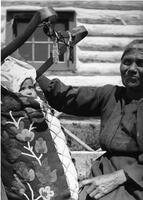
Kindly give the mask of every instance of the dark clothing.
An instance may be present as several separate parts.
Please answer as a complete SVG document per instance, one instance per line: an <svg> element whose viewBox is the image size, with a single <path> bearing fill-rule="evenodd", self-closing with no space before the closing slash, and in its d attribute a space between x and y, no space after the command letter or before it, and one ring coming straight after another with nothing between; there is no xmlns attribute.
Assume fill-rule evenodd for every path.
<svg viewBox="0 0 143 200"><path fill-rule="evenodd" d="M40 86L44 93L46 98L51 106L59 111L69 114L81 116L101 116L101 129L99 137L100 143L102 149L108 152L98 160L95 163L92 168L91 176L96 176L111 173L118 170L123 169L128 177L129 177L129 181L112 192L102 198L102 200L136 200L134 199L143 200L143 164L142 159L140 159L143 152L143 99L138 100L140 101L129 99L126 94L126 88L124 87L110 85L106 85L102 87L81 87L77 89L70 86L67 86L60 82L59 80L55 79L51 81L43 76L38 81ZM83 195L82 200L85 200L85 195Z"/></svg>

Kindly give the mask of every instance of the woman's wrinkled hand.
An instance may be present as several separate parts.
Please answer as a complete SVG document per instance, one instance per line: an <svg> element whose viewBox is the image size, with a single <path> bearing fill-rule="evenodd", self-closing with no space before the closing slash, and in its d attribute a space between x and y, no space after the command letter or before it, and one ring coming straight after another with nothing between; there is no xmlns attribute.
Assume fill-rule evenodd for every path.
<svg viewBox="0 0 143 200"><path fill-rule="evenodd" d="M123 170L120 170L113 173L99 176L89 179L83 180L80 184L80 188L85 187L83 186L88 186L86 190L86 191L90 197L97 199L101 198L102 197L115 189L120 185L126 182L127 180L126 176Z"/></svg>

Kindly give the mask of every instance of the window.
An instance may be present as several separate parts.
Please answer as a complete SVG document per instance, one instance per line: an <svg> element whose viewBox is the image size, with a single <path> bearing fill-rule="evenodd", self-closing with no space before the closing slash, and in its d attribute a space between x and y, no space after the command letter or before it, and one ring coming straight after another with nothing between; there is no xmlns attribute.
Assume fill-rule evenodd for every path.
<svg viewBox="0 0 143 200"><path fill-rule="evenodd" d="M43 27L40 26L36 28L36 29L29 39L17 50L18 54L21 56L30 63L37 68L39 68L50 56L53 46L53 41L48 37L47 37L43 31ZM12 28L12 30L13 38L17 36L21 33L23 32L30 20L34 14L34 12L32 12L26 11L28 12L19 11L13 12L15 11L8 11L7 14L7 21L9 21L14 18L14 22ZM57 31L61 31L72 30L73 27L75 27L75 13L71 11L63 11L57 12L58 16L55 26L55 30ZM68 56L66 51L64 55L59 55L59 61L58 63L53 65L49 70L52 71L69 71L74 70L75 62L75 49L73 52L74 61L73 62L69 61Z"/></svg>

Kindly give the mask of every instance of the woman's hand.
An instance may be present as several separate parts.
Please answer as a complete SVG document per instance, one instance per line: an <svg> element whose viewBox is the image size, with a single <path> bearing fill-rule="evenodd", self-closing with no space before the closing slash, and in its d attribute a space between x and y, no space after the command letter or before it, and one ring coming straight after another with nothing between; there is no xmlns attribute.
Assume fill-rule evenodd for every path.
<svg viewBox="0 0 143 200"><path fill-rule="evenodd" d="M85 186L88 185L87 190L86 190L90 197L97 199L98 199L107 194L115 189L120 185L126 182L127 180L126 176L123 170L120 170L113 173L99 176L89 179L83 180L80 184L80 188Z"/></svg>

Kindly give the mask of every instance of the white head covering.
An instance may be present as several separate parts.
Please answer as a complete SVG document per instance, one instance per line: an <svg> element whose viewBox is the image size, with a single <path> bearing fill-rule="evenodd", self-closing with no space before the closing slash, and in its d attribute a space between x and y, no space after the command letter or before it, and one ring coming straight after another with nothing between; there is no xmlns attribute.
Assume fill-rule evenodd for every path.
<svg viewBox="0 0 143 200"><path fill-rule="evenodd" d="M35 83L36 81L36 71L34 67L27 63L14 58L9 56L10 57L7 57L1 67L1 82L2 86L9 90L13 92L19 92L21 85L25 79L30 78L34 81L32 82Z"/></svg>

